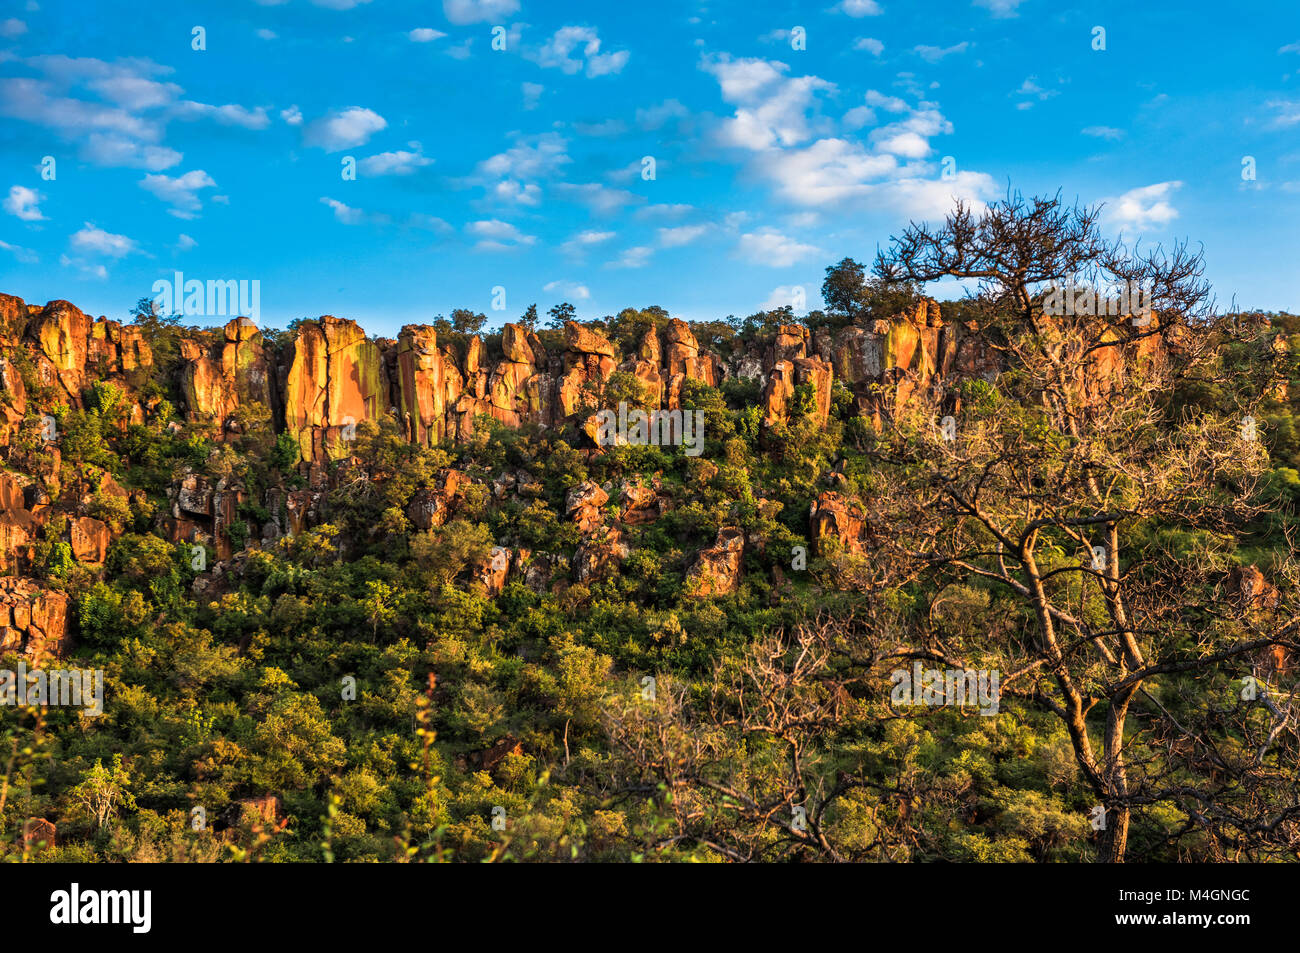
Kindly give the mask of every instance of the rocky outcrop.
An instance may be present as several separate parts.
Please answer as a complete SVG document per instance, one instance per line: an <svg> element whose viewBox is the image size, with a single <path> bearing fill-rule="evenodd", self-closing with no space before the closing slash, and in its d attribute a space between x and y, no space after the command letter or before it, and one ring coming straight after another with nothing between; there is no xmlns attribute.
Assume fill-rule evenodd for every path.
<svg viewBox="0 0 1300 953"><path fill-rule="evenodd" d="M297 443L302 461L320 464L350 455L358 423L376 419L387 410L387 382L378 345L353 321L324 316L317 321L302 324L294 341L284 383L284 405L285 427Z"/></svg>
<svg viewBox="0 0 1300 953"><path fill-rule="evenodd" d="M686 590L689 595L702 598L729 594L735 592L740 583L745 537L742 529L724 527L718 531L714 545L699 552L695 562L687 572Z"/></svg>
<svg viewBox="0 0 1300 953"><path fill-rule="evenodd" d="M0 472L0 571L12 572L18 569L26 557L26 551L34 529L34 517L27 507L23 488L12 474Z"/></svg>
<svg viewBox="0 0 1300 953"><path fill-rule="evenodd" d="M619 527L609 527L595 533L583 541L576 552L574 559L576 578L579 583L586 584L605 576L630 555L631 550L625 534Z"/></svg>
<svg viewBox="0 0 1300 953"><path fill-rule="evenodd" d="M445 469L438 474L436 487L418 489L407 506L406 514L415 528L423 532L446 523L471 482L464 472L453 469Z"/></svg>
<svg viewBox="0 0 1300 953"><path fill-rule="evenodd" d="M812 417L819 425L824 425L829 417L833 376L831 365L817 358L798 358L778 361L771 369L763 395L764 426L770 427L789 418L796 386L809 385L812 390Z"/></svg>
<svg viewBox="0 0 1300 953"><path fill-rule="evenodd" d="M241 317L230 321L218 332L211 332L203 338L183 339L180 346L183 363L181 373L181 390L189 419L194 422L214 423L223 433L235 430L235 422L231 419L239 408L260 404L268 417L272 407L272 376L261 333L250 319Z"/></svg>
<svg viewBox="0 0 1300 953"><path fill-rule="evenodd" d="M818 555L825 556L833 552L861 553L863 549L861 537L864 525L864 514L861 504L834 491L824 491L812 504L810 514L814 552Z"/></svg>
<svg viewBox="0 0 1300 953"><path fill-rule="evenodd" d="M604 520L601 509L609 499L608 493L600 486L592 481L587 481L570 489L566 495L565 508L566 516L578 525L579 529L584 535L589 533Z"/></svg>
<svg viewBox="0 0 1300 953"><path fill-rule="evenodd" d="M52 849L57 846L57 829L55 824L43 818L29 818L24 822L22 830L23 846L27 851L36 852Z"/></svg>
<svg viewBox="0 0 1300 953"><path fill-rule="evenodd" d="M572 321L566 321L564 327L566 347L563 357L563 372L558 384L555 413L562 417L568 417L578 412L585 404L598 402L603 392L605 383L617 367L613 345L602 335L591 329L585 328Z"/></svg>
<svg viewBox="0 0 1300 953"><path fill-rule="evenodd" d="M74 558L84 563L103 564L107 557L108 549L111 539L108 526L101 521L90 517L80 517L70 521L69 532L69 541Z"/></svg>
<svg viewBox="0 0 1300 953"><path fill-rule="evenodd" d="M0 577L0 654L19 651L37 664L64 654L70 646L68 629L69 599L67 595L42 588L36 581L17 577Z"/></svg>

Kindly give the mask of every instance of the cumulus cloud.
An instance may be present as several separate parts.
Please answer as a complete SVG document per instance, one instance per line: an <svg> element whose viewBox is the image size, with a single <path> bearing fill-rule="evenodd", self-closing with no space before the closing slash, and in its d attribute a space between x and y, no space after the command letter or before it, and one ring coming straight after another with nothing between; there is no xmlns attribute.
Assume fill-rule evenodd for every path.
<svg viewBox="0 0 1300 953"><path fill-rule="evenodd" d="M602 42L595 28L580 26L565 26L557 30L543 46L529 54L529 58L544 68L557 68L567 74L575 74L584 69L588 78L620 73L630 57L627 50L600 53Z"/></svg>
<svg viewBox="0 0 1300 953"><path fill-rule="evenodd" d="M765 229L760 231L742 234L737 245L737 254L751 263L772 267L787 267L812 256L822 254L818 247L799 242L772 229Z"/></svg>
<svg viewBox="0 0 1300 953"><path fill-rule="evenodd" d="M519 0L443 0L444 14L451 23L461 25L480 22L494 21L509 17L519 10Z"/></svg>
<svg viewBox="0 0 1300 953"><path fill-rule="evenodd" d="M419 28L413 29L408 33L408 37L411 41L419 43L428 43L448 35L444 32L427 27Z"/></svg>
<svg viewBox="0 0 1300 953"><path fill-rule="evenodd" d="M1168 181L1129 190L1118 197L1104 199L1107 220L1115 225L1140 230L1153 226L1162 226L1176 219L1179 214L1171 203L1172 194L1182 186L1182 181Z"/></svg>
<svg viewBox="0 0 1300 953"><path fill-rule="evenodd" d="M557 193L585 205L595 214L606 215L617 212L629 205L639 204L644 201L642 197L626 190L611 188L599 183L561 183L554 188Z"/></svg>
<svg viewBox="0 0 1300 953"><path fill-rule="evenodd" d="M387 121L377 113L367 108L354 106L346 109L328 113L307 125L303 133L304 145L321 148L328 152L333 152L362 145L369 140L371 136L387 127Z"/></svg>
<svg viewBox="0 0 1300 953"><path fill-rule="evenodd" d="M567 141L557 133L549 132L535 136L518 138L514 146L479 163L475 174L484 178L513 178L521 180L535 180L550 176L571 161L566 152Z"/></svg>
<svg viewBox="0 0 1300 953"><path fill-rule="evenodd" d="M83 254L114 259L120 259L133 252L138 250L138 245L134 240L123 235L110 233L86 221L82 229L71 235L69 242L71 248L75 251Z"/></svg>
<svg viewBox="0 0 1300 953"><path fill-rule="evenodd" d="M322 197L319 201L332 209L335 219L341 223L347 225L361 224L366 218L365 213L360 209L351 207L340 201L327 197Z"/></svg>
<svg viewBox="0 0 1300 953"><path fill-rule="evenodd" d="M788 77L789 67L784 63L756 58L735 59L724 54L704 59L700 66L718 80L724 100L736 107L733 117L722 122L718 139L724 144L760 151L776 146L789 146L805 141L817 131L828 127L828 122L816 114L816 94L836 91L834 84L814 76Z"/></svg>
<svg viewBox="0 0 1300 953"><path fill-rule="evenodd" d="M616 237L616 233L612 231L585 230L578 233L563 243L560 247L565 254L576 258L582 257L587 250L610 240Z"/></svg>
<svg viewBox="0 0 1300 953"><path fill-rule="evenodd" d="M363 159L357 164L363 175L373 176L397 175L401 176L413 174L418 169L433 164L435 160L422 155L419 151L408 151L401 150L377 154Z"/></svg>
<svg viewBox="0 0 1300 953"><path fill-rule="evenodd" d="M968 49L969 43L964 41L945 48L929 45L917 45L912 50L928 63L936 63L950 55L963 53Z"/></svg>
<svg viewBox="0 0 1300 953"><path fill-rule="evenodd" d="M874 56L879 56L883 52L884 46L883 42L877 39L869 37L861 37L856 40L853 45L854 50L867 52Z"/></svg>
<svg viewBox="0 0 1300 953"><path fill-rule="evenodd" d="M545 292L558 295L570 301L576 301L587 300L591 297L589 289L585 285L569 281L562 281L558 280L550 282L542 287Z"/></svg>
<svg viewBox="0 0 1300 953"><path fill-rule="evenodd" d="M625 250L619 258L608 263L608 267L617 268L627 268L632 269L644 267L649 264L654 252L654 247L645 245L631 247Z"/></svg>
<svg viewBox="0 0 1300 953"><path fill-rule="evenodd" d="M0 78L0 118L14 119L40 126L62 140L77 145L82 159L106 166L141 168L156 172L178 164L183 154L162 144L168 124L173 119L214 121L220 124L255 129L265 128L269 121L264 107L249 108L234 104L210 104L183 99L184 88L166 78L173 70L143 58L126 58L113 61L46 53L20 60L37 75Z"/></svg>
<svg viewBox="0 0 1300 953"><path fill-rule="evenodd" d="M923 101L912 107L903 99L868 89L864 106L853 107L842 117L845 132L876 124L876 110L895 114L889 124L873 129L865 142L848 135L832 135L832 122L818 112L822 99L835 95L837 87L814 76L792 77L786 64L758 59L735 60L725 56L703 58L700 67L717 78L723 100L736 106L735 116L722 122L718 143L749 151L748 172L772 185L778 197L802 208L874 207L895 210L910 216L930 215L940 198L947 204L960 197L977 206L996 192L996 184L988 174L965 172L943 180L929 159L933 154L932 137L952 133L952 126L934 103ZM747 248L756 248L760 241L771 243L771 237L749 238Z"/></svg>
<svg viewBox="0 0 1300 953"><path fill-rule="evenodd" d="M883 11L877 0L842 0L832 9L855 18L880 15Z"/></svg>
<svg viewBox="0 0 1300 953"><path fill-rule="evenodd" d="M476 221L468 224L465 229L468 234L479 239L473 248L480 251L501 251L535 244L537 237L522 233L515 225L496 219Z"/></svg>
<svg viewBox="0 0 1300 953"><path fill-rule="evenodd" d="M164 174L150 174L140 181L140 186L171 206L169 213L179 218L186 219L193 219L201 209L201 202L198 194L201 189L216 187L216 183L204 170L193 170L177 177L170 177Z"/></svg>
<svg viewBox="0 0 1300 953"><path fill-rule="evenodd" d="M671 227L662 227L657 230L658 243L663 247L677 247L692 243L708 232L710 227L705 224Z"/></svg>
<svg viewBox="0 0 1300 953"><path fill-rule="evenodd" d="M1124 134L1123 130L1113 127L1099 125L1086 127L1081 130L1082 135L1114 141L1123 138Z"/></svg>
<svg viewBox="0 0 1300 953"><path fill-rule="evenodd" d="M39 257L33 250L0 240L0 249L5 251L12 255L19 264L34 264L39 263Z"/></svg>
<svg viewBox="0 0 1300 953"><path fill-rule="evenodd" d="M986 8L994 17L1001 18L1015 17L1018 13L1017 7L1025 0L974 0L973 6Z"/></svg>
<svg viewBox="0 0 1300 953"><path fill-rule="evenodd" d="M10 189L8 194L3 203L3 208L5 212L23 221L32 222L45 220L45 216L40 212L39 203L44 200L45 196L35 190L19 185L14 185Z"/></svg>

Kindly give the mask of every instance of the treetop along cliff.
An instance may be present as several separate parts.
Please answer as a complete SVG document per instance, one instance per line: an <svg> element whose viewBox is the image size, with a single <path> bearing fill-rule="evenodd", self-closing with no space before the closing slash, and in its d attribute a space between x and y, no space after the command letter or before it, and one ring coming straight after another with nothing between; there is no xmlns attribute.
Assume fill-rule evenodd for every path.
<svg viewBox="0 0 1300 953"><path fill-rule="evenodd" d="M1209 314L1195 258L1134 258L1093 241L1088 212L1014 198L976 217L960 207L939 230L906 232L868 277L849 258L826 270L825 310L797 319L788 308L727 322L684 322L652 307L583 324L562 306L540 331L532 318L481 334L482 316L403 327L395 340L369 338L355 322L326 315L274 332L239 317L216 329L186 328L143 303L131 324L90 318L65 300L38 306L0 295L0 570L0 651L5 659L104 671L104 715L88 720L62 707L1 709L15 752L0 829L12 852L75 859L217 858L912 859L1297 859L1293 703L1297 567L1286 539L1294 524L1300 447L1290 405L1295 317ZM1043 306L1069 277L1150 282L1150 314ZM698 420L703 450L636 436L636 420L656 426L678 410ZM942 304L915 291L940 276L983 280L978 296Z"/></svg>

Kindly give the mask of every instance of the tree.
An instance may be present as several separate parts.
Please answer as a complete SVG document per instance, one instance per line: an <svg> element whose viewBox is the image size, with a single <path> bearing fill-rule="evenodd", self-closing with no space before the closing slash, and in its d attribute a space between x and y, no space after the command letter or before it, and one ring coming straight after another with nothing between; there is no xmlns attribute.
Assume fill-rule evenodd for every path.
<svg viewBox="0 0 1300 953"><path fill-rule="evenodd" d="M1292 719L1291 702L1270 685L1253 711L1268 722L1264 741L1239 703L1224 714L1203 706L1179 706L1172 701L1190 685L1231 693L1243 674L1256 675L1271 646L1298 649L1292 604L1297 567L1286 554L1275 560L1274 576L1285 583L1275 615L1224 595L1223 583L1234 563L1231 542L1262 510L1259 479L1268 462L1260 443L1243 437L1239 413L1177 407L1172 398L1177 381L1191 376L1231 391L1215 360L1224 326L1210 319L1201 261L1181 243L1170 253L1131 254L1099 236L1096 209L1065 208L1057 198L1026 201L1014 193L976 217L962 204L937 228L914 224L876 259L876 274L886 282L968 279L981 283L974 302L1008 369L994 386L971 382L953 402L956 439L944 439L925 412L899 415L876 461L893 476L892 489L872 499L866 519L880 539L878 558L901 581L913 575L928 578L938 591L953 585L981 588L1023 613L1025 637L969 643L1001 664L1003 693L1019 694L1064 722L1081 775L1106 811L1104 856L1123 861L1134 816L1160 803L1178 805L1186 819L1174 838L1203 829L1250 851L1293 850L1300 841L1300 798L1274 780L1295 767L1295 747L1278 750L1273 743ZM1104 278L1148 284L1155 313L1145 325L1136 315L1045 314L1048 286ZM948 656L926 623L909 635L919 651Z"/></svg>
<svg viewBox="0 0 1300 953"><path fill-rule="evenodd" d="M484 314L476 313L466 309L456 309L451 312L451 326L458 333L469 335L477 334L488 320Z"/></svg>
<svg viewBox="0 0 1300 953"><path fill-rule="evenodd" d="M566 321L575 320L576 316L576 310L574 306L567 302L563 302L552 307L548 312L551 319L547 326L556 329L562 329Z"/></svg>

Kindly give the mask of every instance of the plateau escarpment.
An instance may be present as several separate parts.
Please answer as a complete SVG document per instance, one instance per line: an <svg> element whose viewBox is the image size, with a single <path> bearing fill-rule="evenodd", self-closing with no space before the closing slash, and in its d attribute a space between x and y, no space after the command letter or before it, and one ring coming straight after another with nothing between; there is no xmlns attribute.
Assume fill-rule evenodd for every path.
<svg viewBox="0 0 1300 953"><path fill-rule="evenodd" d="M764 435L797 415L825 426L833 412L882 425L909 403L945 413L959 412L962 381L998 377L1006 358L971 321L944 320L938 302L924 298L903 313L811 328L787 319L761 334L728 338L657 312L632 334L613 335L608 324L568 322L548 332L508 322L497 336L450 334L429 325L406 325L394 340L370 337L356 322L331 316L300 322L289 332L264 332L245 317L208 330L94 319L62 299L40 306L0 294L0 551L0 646L37 654L59 650L68 636L68 597L28 577L61 558L92 569L103 566L127 525L153 530L171 543L204 547L196 588L218 590L221 576L251 551L329 520L331 492L358 480L357 427L387 422L409 444L427 448L469 443L484 418L506 427L565 431L578 453L600 455L592 416L619 399L647 410L690 410L692 383L717 388L734 381L746 389ZM653 523L673 504L657 476L570 488L561 518L576 525L579 542L570 562L503 539L479 574L489 592L499 592L510 577L544 588L566 574L579 584L598 577L629 556L628 530ZM542 486L525 468L471 474L447 466L412 491L401 511L417 531L444 525L477 485L495 502L539 498ZM70 411L98 415L123 433L169 434L194 450L166 473L161 494L131 484L120 463L61 425ZM748 542L742 529L724 526L685 565L684 578L693 597L724 595L737 589ZM860 550L864 526L853 501L826 490L809 512L814 549ZM277 453L279 478L256 486L204 449L260 437ZM1155 356L1159 337L1132 342L1101 338L1089 369L1098 396L1135 355Z"/></svg>

